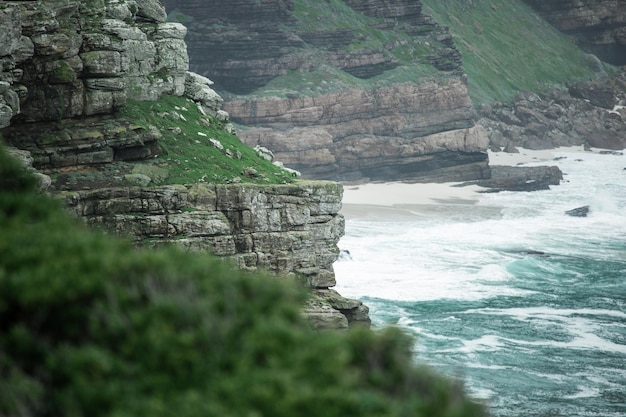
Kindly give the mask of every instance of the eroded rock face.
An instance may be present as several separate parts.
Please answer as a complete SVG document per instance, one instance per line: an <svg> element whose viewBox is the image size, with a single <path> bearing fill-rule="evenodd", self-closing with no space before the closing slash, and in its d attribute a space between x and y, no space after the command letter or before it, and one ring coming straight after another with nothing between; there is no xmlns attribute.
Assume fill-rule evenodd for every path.
<svg viewBox="0 0 626 417"><path fill-rule="evenodd" d="M626 65L626 1L606 0L524 0L539 12L550 22L563 32L572 36L583 49L594 54L604 61L617 65Z"/></svg>
<svg viewBox="0 0 626 417"><path fill-rule="evenodd" d="M3 71L0 75L0 125L5 126L9 107L15 123L49 122L68 118L110 114L124 105L128 97L141 100L153 100L165 93L182 95L188 64L185 40L186 28L179 23L165 23L166 14L162 5L157 0L138 0L124 2L109 0L101 3L94 1L41 2L29 1L4 1L0 7L0 25L10 31L3 31L0 50Z"/></svg>
<svg viewBox="0 0 626 417"><path fill-rule="evenodd" d="M484 178L487 174L486 136L483 130L474 126L474 113L464 80L460 54L448 32L423 13L421 1L396 0L381 2L366 0L352 0L345 3L357 13L374 18L377 29L404 33L416 41L399 40L375 49L366 45L367 36L352 29L313 24L300 29L293 2L276 0L198 1L165 0L171 18L189 19L188 42L192 69L213 79L217 90L232 93L225 96L225 107L234 122L247 126L239 134L248 145L270 148L280 160L311 178L343 180L401 180L446 181ZM441 72L440 76L408 82L390 83L386 86L322 88L303 95L295 85L290 93L252 95L277 77L293 72L308 73L329 67L366 80L404 65L390 50L404 47L406 51L429 50L428 54L420 57L421 65L427 62ZM333 83L333 75L317 74ZM301 7L313 7L313 1Z"/></svg>
<svg viewBox="0 0 626 417"><path fill-rule="evenodd" d="M341 184L326 182L313 182L295 185L277 185L271 186L246 184L226 185L204 184L163 186L154 188L132 187L107 188L89 191L74 191L61 194L70 211L92 225L120 236L131 236L139 245L151 247L174 244L191 251L209 252L231 260L237 267L248 270L267 270L279 276L302 276L317 293L305 309L315 328L344 328L353 323L370 324L367 309L360 301L344 298L328 288L335 286L333 264L339 253L337 244L344 232L344 218L339 213L343 191Z"/></svg>
<svg viewBox="0 0 626 417"><path fill-rule="evenodd" d="M310 177L345 180L368 178L372 180L389 180L412 179L445 181L483 178L487 175L486 132L473 123L474 112L465 86L457 77L442 81L418 84L410 83L396 84L371 91L355 89L320 96L288 99L268 98L232 100L225 103L225 108L235 122L254 127L240 132L241 139L251 146L259 145L272 149L278 159Z"/></svg>
<svg viewBox="0 0 626 417"><path fill-rule="evenodd" d="M482 106L479 110L481 117L479 123L487 129L491 147L494 151L513 150L515 146L530 149L548 149L561 146L583 145L605 149L620 150L626 148L626 110L623 105L626 101L626 79L622 76L617 76L602 83L594 82L579 82L570 84L568 89L553 89L537 94L521 94L508 104L495 103L491 106Z"/></svg>

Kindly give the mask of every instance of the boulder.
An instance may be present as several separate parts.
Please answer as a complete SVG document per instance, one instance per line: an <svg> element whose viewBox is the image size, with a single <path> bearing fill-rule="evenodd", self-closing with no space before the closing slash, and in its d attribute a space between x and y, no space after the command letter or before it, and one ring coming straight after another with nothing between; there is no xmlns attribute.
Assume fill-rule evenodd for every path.
<svg viewBox="0 0 626 417"><path fill-rule="evenodd" d="M491 166L491 179L472 181L461 185L475 184L489 189L484 192L517 191L537 191L550 189L550 185L558 185L563 178L563 174L558 167L554 166L520 167L521 166Z"/></svg>
<svg viewBox="0 0 626 417"><path fill-rule="evenodd" d="M587 217L587 216L590 212L590 207L591 206L588 205L584 206L569 210L565 211L565 215L566 214L573 217Z"/></svg>

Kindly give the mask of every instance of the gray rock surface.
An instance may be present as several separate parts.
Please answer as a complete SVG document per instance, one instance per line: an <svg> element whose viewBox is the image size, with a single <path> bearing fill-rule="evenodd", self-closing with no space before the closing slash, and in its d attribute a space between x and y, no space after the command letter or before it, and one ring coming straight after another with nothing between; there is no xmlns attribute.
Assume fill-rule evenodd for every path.
<svg viewBox="0 0 626 417"><path fill-rule="evenodd" d="M483 105L479 110L479 123L487 130L491 149L497 151L519 147L530 149L547 149L563 146L581 145L616 150L626 149L626 93L626 78L622 75L616 75L605 83L591 82L579 82L570 84L568 89L552 89L536 94L520 94L510 103L495 103L489 106Z"/></svg>
<svg viewBox="0 0 626 417"><path fill-rule="evenodd" d="M165 93L182 95L189 63L184 40L186 29L178 23L165 23L165 10L158 0L127 1L106 0L101 8L89 7L77 1L57 2L4 2L0 6L0 25L9 31L3 31L0 40L1 81L9 83L10 89L0 93L0 126L5 126L12 117L17 116L14 123L54 121L65 118L110 114L124 105L127 99L153 100Z"/></svg>
<svg viewBox="0 0 626 417"><path fill-rule="evenodd" d="M315 291L313 299L304 308L314 328L345 328L349 323L369 325L368 309L360 301L347 299L328 289L336 285L333 265L339 254L337 244L344 232L344 218L339 213L343 191L341 184L327 182L310 182L296 185L277 185L269 186L245 184L222 185L206 184L179 186L106 188L88 191L64 192L60 196L73 214L85 219L87 223L116 235L130 237L139 245L153 247L174 244L191 251L207 251L230 260L241 269L268 271L279 277L294 279L301 277Z"/></svg>

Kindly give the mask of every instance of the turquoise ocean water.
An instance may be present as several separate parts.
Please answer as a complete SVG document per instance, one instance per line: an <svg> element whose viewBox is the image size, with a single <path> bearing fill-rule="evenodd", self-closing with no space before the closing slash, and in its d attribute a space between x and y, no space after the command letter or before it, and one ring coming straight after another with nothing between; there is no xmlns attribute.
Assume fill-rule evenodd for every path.
<svg viewBox="0 0 626 417"><path fill-rule="evenodd" d="M475 205L443 204L405 210L410 214L396 218L349 218L339 247L351 253L335 264L339 291L344 295L361 299L368 305L375 326L398 325L416 336L416 359L464 381L470 394L488 404L493 415L498 417L569 416L626 417L626 156L562 152L562 159L547 163L559 166L565 175L565 181L551 190L531 193L483 194ZM591 205L591 214L585 218L568 217L563 211L584 205Z"/></svg>

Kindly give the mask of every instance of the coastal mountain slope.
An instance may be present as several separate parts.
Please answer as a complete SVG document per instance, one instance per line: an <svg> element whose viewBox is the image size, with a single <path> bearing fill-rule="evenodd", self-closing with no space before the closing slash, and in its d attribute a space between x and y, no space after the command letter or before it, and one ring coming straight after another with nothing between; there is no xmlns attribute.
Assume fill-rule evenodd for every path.
<svg viewBox="0 0 626 417"><path fill-rule="evenodd" d="M260 144L273 150L281 160L312 177L346 180L387 180L450 181L489 177L486 152L488 145L487 132L475 122L479 117L473 109L481 103L510 100L521 91L536 91L544 85L558 85L570 80L595 77L598 64L521 0L498 4L484 0L464 1L452 0L439 2L398 0L379 2L362 0L317 2L304 0L266 1L239 0L235 2L166 0L169 19L184 22L189 28L188 40L191 68L214 79L233 121L239 124L242 139L252 145Z"/></svg>
<svg viewBox="0 0 626 417"><path fill-rule="evenodd" d="M247 144L264 146L275 152L278 158L310 177L346 180L370 179L374 180L401 179L439 181L483 178L488 176L485 131L474 123L475 115L467 90L460 54L446 28L438 24L425 14L419 1L397 0L383 3L370 1L240 0L235 2L215 1L183 1L167 0L169 18L184 22L190 30L187 38L191 69L214 79L216 89L223 95L230 118L241 126L239 134Z"/></svg>
<svg viewBox="0 0 626 417"><path fill-rule="evenodd" d="M609 0L587 0L583 1L569 0L524 0L559 29L573 38L580 47L604 61L617 66L626 65L626 2Z"/></svg>
<svg viewBox="0 0 626 417"><path fill-rule="evenodd" d="M611 58L624 46L618 35L626 30L624 23L624 3L598 0L569 1L559 0L542 2L528 1L495 2L487 0L460 1L456 0L440 1L424 0L425 7L435 19L448 25L462 54L464 67L468 75L468 89L479 115L478 123L487 129L491 150L517 152L517 148L542 149L574 145L619 150L626 148L626 78L623 69L610 64L619 62Z"/></svg>

